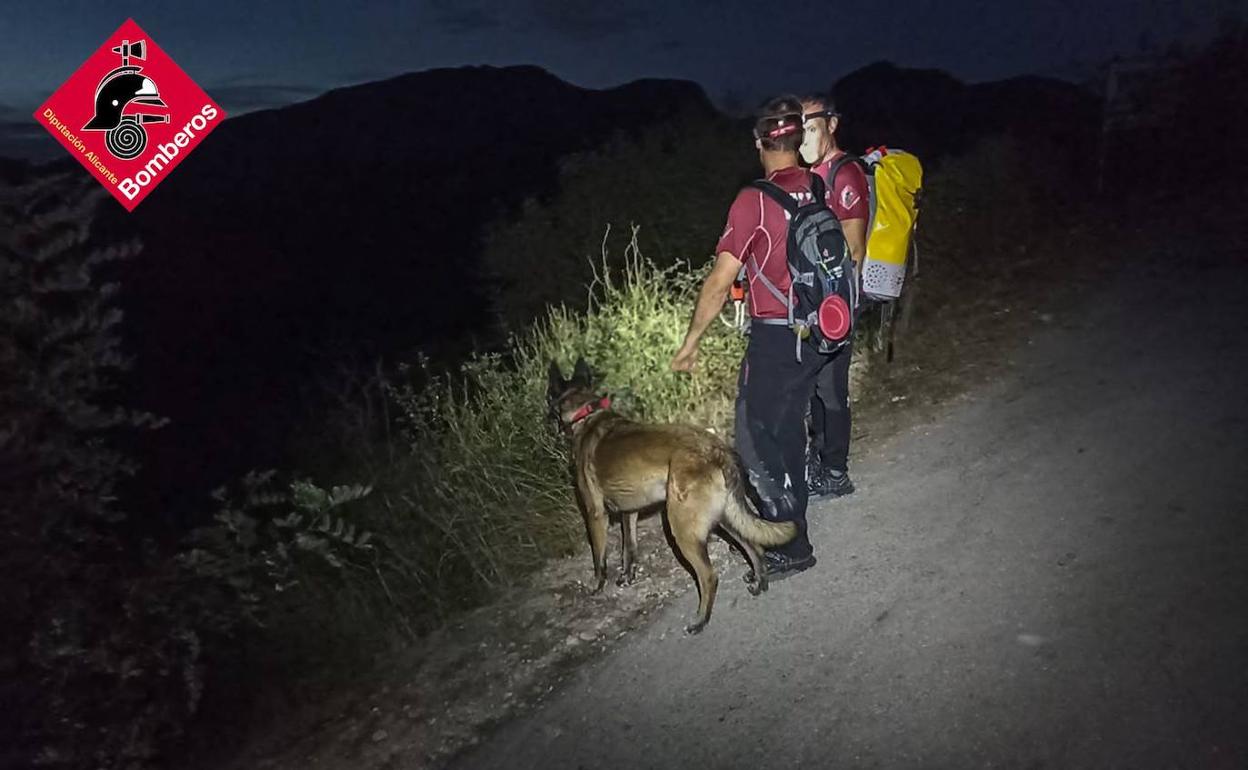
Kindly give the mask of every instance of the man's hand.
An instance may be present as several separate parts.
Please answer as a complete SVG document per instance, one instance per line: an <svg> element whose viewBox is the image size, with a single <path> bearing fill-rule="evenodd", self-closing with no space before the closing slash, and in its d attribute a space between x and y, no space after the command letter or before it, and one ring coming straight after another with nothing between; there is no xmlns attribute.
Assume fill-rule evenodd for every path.
<svg viewBox="0 0 1248 770"><path fill-rule="evenodd" d="M691 372L696 364L697 360L698 351L696 346L689 346L686 342L678 351L671 362L670 367L675 372Z"/></svg>

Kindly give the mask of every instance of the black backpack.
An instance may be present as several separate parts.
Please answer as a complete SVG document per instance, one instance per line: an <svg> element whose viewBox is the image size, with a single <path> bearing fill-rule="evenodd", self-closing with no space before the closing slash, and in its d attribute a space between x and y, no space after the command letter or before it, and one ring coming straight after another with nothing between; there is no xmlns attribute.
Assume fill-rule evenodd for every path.
<svg viewBox="0 0 1248 770"><path fill-rule="evenodd" d="M788 326L796 335L796 360L801 360L801 340L811 338L820 354L837 353L850 343L859 307L859 294L855 267L838 219L827 206L825 184L819 175L810 173L812 200L800 204L793 196L772 182L765 180L751 181L751 186L763 192L784 208L788 215L787 260L791 280L787 296L768 280L755 261L754 271L761 284L788 308L787 319L755 319L759 323Z"/></svg>

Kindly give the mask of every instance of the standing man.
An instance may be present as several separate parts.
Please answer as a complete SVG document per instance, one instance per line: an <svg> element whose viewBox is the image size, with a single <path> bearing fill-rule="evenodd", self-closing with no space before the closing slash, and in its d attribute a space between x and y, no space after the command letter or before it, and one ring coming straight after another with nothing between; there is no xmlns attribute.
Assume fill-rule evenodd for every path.
<svg viewBox="0 0 1248 770"><path fill-rule="evenodd" d="M795 521L799 534L784 546L764 553L768 578L777 581L815 565L815 559L806 528L807 486L805 478L805 414L819 372L829 359L806 340L807 352L798 361L794 355L795 335L786 325L766 324L764 320L787 319L788 307L765 286L768 281L783 296L791 285L787 260L788 220L785 209L761 190L749 186L740 191L731 206L725 231L718 242L716 263L703 284L685 339L670 365L674 371L691 371L696 362L698 341L720 311L741 266L745 264L749 288L749 309L752 319L747 350L739 375L735 436L737 450L762 504L761 514L767 519ZM801 101L791 95L769 101L756 116L753 133L766 179L800 200L811 196L813 176L798 164L798 150L803 138Z"/></svg>
<svg viewBox="0 0 1248 770"><path fill-rule="evenodd" d="M837 162L847 154L838 147L835 133L839 123L839 116L830 97L813 94L802 100L804 132L799 154L812 170L823 178L828 192L828 204L839 220L859 276L866 253L866 231L869 214L869 192L865 173L858 163L848 160ZM847 470L851 425L851 416L848 397L852 341L835 355L818 377L815 397L810 400L811 428L812 439L807 464L807 472L812 495L846 496L855 490ZM834 178L828 178L835 165Z"/></svg>

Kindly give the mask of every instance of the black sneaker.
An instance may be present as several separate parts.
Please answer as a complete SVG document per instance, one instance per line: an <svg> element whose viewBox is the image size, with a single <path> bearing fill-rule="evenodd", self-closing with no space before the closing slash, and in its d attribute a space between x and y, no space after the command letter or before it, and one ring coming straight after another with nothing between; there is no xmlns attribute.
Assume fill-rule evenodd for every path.
<svg viewBox="0 0 1248 770"><path fill-rule="evenodd" d="M853 493L855 488L847 472L836 471L825 468L809 485L809 493L811 497L828 496L840 497Z"/></svg>
<svg viewBox="0 0 1248 770"><path fill-rule="evenodd" d="M762 555L765 567L765 571L769 582L776 582L787 578L813 567L817 562L813 553L801 558L797 558L773 551L764 551Z"/></svg>

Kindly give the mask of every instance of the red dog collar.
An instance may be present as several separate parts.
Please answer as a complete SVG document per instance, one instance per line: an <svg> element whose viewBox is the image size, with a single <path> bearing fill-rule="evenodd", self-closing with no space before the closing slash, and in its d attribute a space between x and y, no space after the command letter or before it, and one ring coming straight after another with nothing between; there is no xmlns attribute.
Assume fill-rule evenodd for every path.
<svg viewBox="0 0 1248 770"><path fill-rule="evenodd" d="M591 414L596 411L607 409L611 406L611 399L605 396L595 402L589 402L577 410L569 419L568 426L570 427L586 418Z"/></svg>

